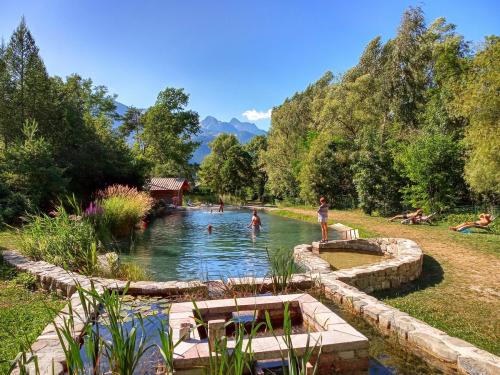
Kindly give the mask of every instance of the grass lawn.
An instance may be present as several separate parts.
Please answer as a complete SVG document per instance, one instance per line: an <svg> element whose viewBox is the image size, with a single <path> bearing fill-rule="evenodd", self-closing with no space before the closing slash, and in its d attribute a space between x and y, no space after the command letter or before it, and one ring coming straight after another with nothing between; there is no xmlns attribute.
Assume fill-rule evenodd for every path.
<svg viewBox="0 0 500 375"><path fill-rule="evenodd" d="M462 234L448 230L447 224L433 225L402 225L398 223L390 223L384 218L367 216L358 210L348 211L330 210L330 224L338 222L359 229L362 237L372 237L376 236L408 238L418 243L424 251L424 263L422 276L418 280L395 290L376 292L374 296L395 307L410 314L447 333L470 342L477 346L495 354L500 355L500 268L500 235L484 233ZM268 212L283 216L316 222L316 210L310 207L288 207Z"/></svg>
<svg viewBox="0 0 500 375"><path fill-rule="evenodd" d="M12 232L0 232L0 374L7 373L9 365L3 361L13 360L23 345L31 344L55 315L51 309L59 310L64 306L65 301L51 294L33 291L29 289L30 279L22 276L11 267L5 264L1 256L1 250L13 247L16 243L16 235Z"/></svg>

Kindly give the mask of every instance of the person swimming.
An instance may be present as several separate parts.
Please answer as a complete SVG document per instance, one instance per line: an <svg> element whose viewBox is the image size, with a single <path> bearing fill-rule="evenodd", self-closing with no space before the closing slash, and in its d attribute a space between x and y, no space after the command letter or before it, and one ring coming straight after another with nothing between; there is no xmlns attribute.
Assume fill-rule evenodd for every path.
<svg viewBox="0 0 500 375"><path fill-rule="evenodd" d="M261 220L257 213L257 210L255 209L254 208L252 217L251 222L248 227L250 227L254 230L260 230L262 226Z"/></svg>
<svg viewBox="0 0 500 375"><path fill-rule="evenodd" d="M212 234L212 230L213 228L211 224L208 224L207 229L208 233L211 234Z"/></svg>

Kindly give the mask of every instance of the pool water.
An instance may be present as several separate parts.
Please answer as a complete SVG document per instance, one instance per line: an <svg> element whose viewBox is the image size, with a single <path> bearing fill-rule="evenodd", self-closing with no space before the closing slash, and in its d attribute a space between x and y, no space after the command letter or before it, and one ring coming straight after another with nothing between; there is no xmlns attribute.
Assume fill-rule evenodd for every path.
<svg viewBox="0 0 500 375"><path fill-rule="evenodd" d="M208 280L242 276L265 276L269 271L266 248L271 252L281 248L292 249L296 245L319 240L321 235L320 225L281 217L259 211L263 227L256 232L249 228L252 212L246 209L227 210L223 213L211 213L209 209L176 210L169 215L153 220L142 234L138 235L133 246L129 249L123 251L121 257L124 262L132 262L144 268L157 281L201 279ZM207 226L212 225L212 234L208 233ZM335 231L331 230L330 237L335 239Z"/></svg>
<svg viewBox="0 0 500 375"><path fill-rule="evenodd" d="M324 252L320 253L320 257L326 261L331 265L334 270L349 268L366 265L376 263L388 258L383 255L362 253L358 253L350 251L343 251L341 250L339 251Z"/></svg>

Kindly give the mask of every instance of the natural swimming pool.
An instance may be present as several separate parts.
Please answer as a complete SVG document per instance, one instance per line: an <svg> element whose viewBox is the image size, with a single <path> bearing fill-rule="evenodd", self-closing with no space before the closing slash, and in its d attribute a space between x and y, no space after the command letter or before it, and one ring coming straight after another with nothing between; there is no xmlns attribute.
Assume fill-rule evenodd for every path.
<svg viewBox="0 0 500 375"><path fill-rule="evenodd" d="M265 276L269 271L266 248L272 251L281 248L292 249L296 244L310 243L321 238L320 225L286 218L259 211L263 226L260 231L255 232L248 228L252 213L246 209L228 209L224 213L210 212L210 209L188 209L178 210L152 221L142 234L138 235L133 246L122 253L121 259L126 262L133 262L152 274L153 278L158 281L199 279L216 279L246 275ZM207 227L210 223L213 227L212 234L208 234ZM330 237L335 239L335 232L331 230Z"/></svg>

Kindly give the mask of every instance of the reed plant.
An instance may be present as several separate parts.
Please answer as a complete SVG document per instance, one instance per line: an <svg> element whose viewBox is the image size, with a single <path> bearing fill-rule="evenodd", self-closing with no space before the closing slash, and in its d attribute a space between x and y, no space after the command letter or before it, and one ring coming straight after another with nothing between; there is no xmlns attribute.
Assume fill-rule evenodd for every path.
<svg viewBox="0 0 500 375"><path fill-rule="evenodd" d="M282 370L283 374L288 375L315 375L317 372L319 362L319 358L321 355L321 341L320 337L315 343L311 344L311 337L309 331L308 334L305 349L300 353L293 347L292 332L292 324L288 301L284 306L283 331L282 337L285 347L281 348L282 361L283 365ZM275 337L278 343L282 342L280 341L273 327L269 313L265 312L267 328L271 334ZM314 359L314 365L313 367L310 361ZM307 367L312 366L312 368Z"/></svg>
<svg viewBox="0 0 500 375"><path fill-rule="evenodd" d="M255 314L254 316L251 325L248 329L244 323L232 319L225 323L225 327L234 324L234 337L230 339L225 335L221 338L213 341L208 340L209 350L209 364L206 370L209 375L241 375L252 372L254 361L254 357L252 349L252 340L256 336L258 331L265 325L263 322L257 323ZM198 327L203 327L208 334L208 323L203 320L195 301L192 301L195 309L195 320ZM235 296L235 303L237 301Z"/></svg>
<svg viewBox="0 0 500 375"><path fill-rule="evenodd" d="M297 267L294 261L293 254L287 249L281 248L271 253L266 247L267 256L270 267L270 275L273 291L275 294L287 291L293 275L297 270Z"/></svg>
<svg viewBox="0 0 500 375"><path fill-rule="evenodd" d="M62 205L57 208L54 218L44 214L37 216L30 216L28 224L25 225L21 234L20 247L21 252L32 259L39 260L43 260L61 266L66 269L80 272L86 274L93 274L97 269L97 255L102 249L102 245L98 240L94 228L90 223L78 216L69 214Z"/></svg>
<svg viewBox="0 0 500 375"><path fill-rule="evenodd" d="M146 215L153 206L153 199L145 192L139 192L136 188L120 185L113 185L97 193L99 207L103 209L103 221L113 236L118 237L123 237L130 236L133 232L134 228Z"/></svg>

